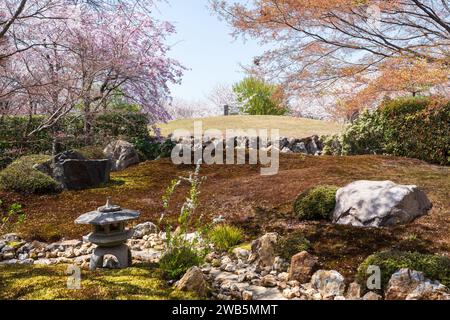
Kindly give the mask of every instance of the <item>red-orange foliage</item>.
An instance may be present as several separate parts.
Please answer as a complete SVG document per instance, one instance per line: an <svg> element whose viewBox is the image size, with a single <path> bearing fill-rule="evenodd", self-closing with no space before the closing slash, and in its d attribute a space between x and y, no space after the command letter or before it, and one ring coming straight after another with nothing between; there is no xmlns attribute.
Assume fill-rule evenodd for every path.
<svg viewBox="0 0 450 320"><path fill-rule="evenodd" d="M258 70L272 76L276 75L279 79L292 94L304 96L327 96L338 102L340 114L349 114L354 110L370 106L380 98L386 95L398 95L406 92L417 94L431 89L448 91L450 56L450 6L446 0L273 0L256 0L249 4L236 3L230 4L220 0L211 0L213 9L232 25L236 34L249 35L275 47L259 58Z"/></svg>

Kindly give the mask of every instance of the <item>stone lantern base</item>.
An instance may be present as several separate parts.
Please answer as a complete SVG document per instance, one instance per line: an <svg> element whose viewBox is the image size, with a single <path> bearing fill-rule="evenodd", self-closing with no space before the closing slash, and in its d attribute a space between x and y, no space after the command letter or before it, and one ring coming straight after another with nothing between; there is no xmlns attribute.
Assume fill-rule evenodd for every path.
<svg viewBox="0 0 450 320"><path fill-rule="evenodd" d="M123 244L122 245L111 247L99 247L95 248L91 256L90 265L90 270L93 271L97 269L103 267L103 261L105 255L111 255L117 258L118 262L118 268L126 268L131 265L132 261L131 251L127 245Z"/></svg>

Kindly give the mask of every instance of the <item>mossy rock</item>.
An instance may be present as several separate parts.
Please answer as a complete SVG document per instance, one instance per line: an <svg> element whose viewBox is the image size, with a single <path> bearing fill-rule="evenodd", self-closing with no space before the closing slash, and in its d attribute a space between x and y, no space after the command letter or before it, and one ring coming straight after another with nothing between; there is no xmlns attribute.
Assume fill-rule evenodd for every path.
<svg viewBox="0 0 450 320"><path fill-rule="evenodd" d="M276 255L281 257L289 261L294 255L300 252L309 250L311 247L310 241L306 238L302 232L296 232L280 237L277 242L276 249Z"/></svg>
<svg viewBox="0 0 450 320"><path fill-rule="evenodd" d="M448 287L450 287L450 258L443 256L428 254L423 254L416 252L390 251L383 251L370 256L359 266L358 270L357 279L361 284L366 283L367 279L370 275L366 273L369 266L378 266L381 270L381 278L382 290L385 290L390 279L393 274L403 268L406 268L424 273L425 277L433 280L437 280Z"/></svg>
<svg viewBox="0 0 450 320"><path fill-rule="evenodd" d="M49 176L33 168L35 164L43 163L50 160L50 157L45 155L32 155L19 158L12 163L6 168L0 172L0 186L5 189L30 194L30 193L39 194L51 193L56 191L58 187L58 183Z"/></svg>
<svg viewBox="0 0 450 320"><path fill-rule="evenodd" d="M301 220L318 220L329 219L331 213L334 209L336 202L336 193L339 188L335 186L321 185L310 189L300 194L296 200L294 204L294 211L297 217Z"/></svg>

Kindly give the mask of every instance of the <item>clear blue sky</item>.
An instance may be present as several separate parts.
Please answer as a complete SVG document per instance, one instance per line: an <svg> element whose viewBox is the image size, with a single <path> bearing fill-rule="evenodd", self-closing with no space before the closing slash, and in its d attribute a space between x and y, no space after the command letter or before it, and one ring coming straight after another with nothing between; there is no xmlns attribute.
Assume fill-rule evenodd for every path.
<svg viewBox="0 0 450 320"><path fill-rule="evenodd" d="M239 64L248 65L253 61L253 57L262 54L264 50L253 40L245 41L241 39L235 39L230 35L231 29L225 21L220 21L217 16L213 14L208 6L208 0L168 0L168 4L163 2L158 4L158 9L155 13L157 18L166 20L174 24L178 33L169 39L169 44L174 46L170 56L176 59L189 69L184 74L182 85L172 86L172 96L190 100L201 100L218 84L232 84L245 76Z"/></svg>

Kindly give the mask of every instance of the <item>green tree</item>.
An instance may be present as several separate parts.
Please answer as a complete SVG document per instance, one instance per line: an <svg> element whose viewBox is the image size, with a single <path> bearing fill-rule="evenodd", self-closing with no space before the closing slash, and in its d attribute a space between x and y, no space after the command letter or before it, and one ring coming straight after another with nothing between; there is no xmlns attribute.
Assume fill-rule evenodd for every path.
<svg viewBox="0 0 450 320"><path fill-rule="evenodd" d="M233 86L233 90L237 97L238 102L240 105L240 112L252 115L282 115L286 114L288 110L285 106L285 96L282 87L278 85L267 83L265 81L252 77L248 77Z"/></svg>

